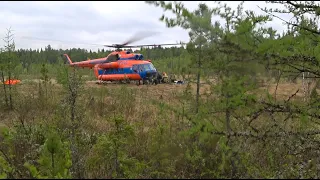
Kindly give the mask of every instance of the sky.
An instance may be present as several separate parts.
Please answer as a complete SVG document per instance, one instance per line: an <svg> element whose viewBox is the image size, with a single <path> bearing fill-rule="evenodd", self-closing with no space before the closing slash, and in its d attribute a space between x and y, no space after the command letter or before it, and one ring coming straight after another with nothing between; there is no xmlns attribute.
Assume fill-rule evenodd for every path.
<svg viewBox="0 0 320 180"><path fill-rule="evenodd" d="M31 49L43 48L49 44L55 49L60 48L64 49L71 48L84 48L93 50L102 49L104 44L110 44L123 43L136 33L143 34L153 32L158 33L135 43L131 45L142 44L156 44L184 42L188 42L189 38L187 31L179 27L171 28L167 28L164 22L159 20L163 12L162 8L147 4L143 1L44 1L0 1L0 38L4 37L9 27L13 30L16 48ZM256 6L266 7L265 1L246 1L244 4L244 10L253 10L258 14L265 14ZM286 28L280 20L275 20L267 24L280 32ZM194 10L201 1L183 1L183 4L190 10ZM235 10L241 1L223 1ZM214 7L215 4L211 1L204 1L210 7ZM0 47L3 47L4 42L0 40ZM274 5L268 5L268 7L274 7ZM30 36L32 39L25 38Z"/></svg>

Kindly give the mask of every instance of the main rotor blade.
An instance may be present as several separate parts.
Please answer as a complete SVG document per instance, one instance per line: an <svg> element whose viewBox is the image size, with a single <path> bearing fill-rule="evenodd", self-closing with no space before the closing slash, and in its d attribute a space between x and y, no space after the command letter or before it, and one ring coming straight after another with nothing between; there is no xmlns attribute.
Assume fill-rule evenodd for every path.
<svg viewBox="0 0 320 180"><path fill-rule="evenodd" d="M182 45L187 43L173 43L171 44L153 44L143 45L139 45L125 46L122 47L130 47L128 48L132 47L130 48L137 47L152 46L163 46L178 45Z"/></svg>
<svg viewBox="0 0 320 180"><path fill-rule="evenodd" d="M143 31L137 33L128 40L122 44L120 45L126 46L124 45L130 44L132 43L143 39L154 35L159 33L157 32L141 32Z"/></svg>
<svg viewBox="0 0 320 180"><path fill-rule="evenodd" d="M115 47L117 45L104 45L102 46L109 47Z"/></svg>

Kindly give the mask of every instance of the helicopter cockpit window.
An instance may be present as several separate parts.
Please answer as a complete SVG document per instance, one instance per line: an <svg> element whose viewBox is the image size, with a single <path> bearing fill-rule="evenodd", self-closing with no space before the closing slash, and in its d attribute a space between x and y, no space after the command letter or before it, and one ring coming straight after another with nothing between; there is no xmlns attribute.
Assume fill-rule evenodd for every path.
<svg viewBox="0 0 320 180"><path fill-rule="evenodd" d="M143 64L143 67L145 71L149 71L150 69L150 68L148 64Z"/></svg>
<svg viewBox="0 0 320 180"><path fill-rule="evenodd" d="M154 66L152 65L154 64L148 64L151 70L156 70Z"/></svg>
<svg viewBox="0 0 320 180"><path fill-rule="evenodd" d="M117 53L116 55L112 55L108 56L107 61L109 61L113 62L119 60L119 56Z"/></svg>
<svg viewBox="0 0 320 180"><path fill-rule="evenodd" d="M155 70L154 66L151 64L143 64L143 69L146 71Z"/></svg>

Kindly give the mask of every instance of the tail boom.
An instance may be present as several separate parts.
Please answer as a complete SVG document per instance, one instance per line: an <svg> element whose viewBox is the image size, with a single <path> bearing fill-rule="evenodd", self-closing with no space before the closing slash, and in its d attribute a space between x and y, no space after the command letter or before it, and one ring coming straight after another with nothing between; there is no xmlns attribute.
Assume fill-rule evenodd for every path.
<svg viewBox="0 0 320 180"><path fill-rule="evenodd" d="M69 65L75 67L73 66L80 67L85 67L92 68L97 64L102 63L107 59L105 58L101 58L97 59L89 60L78 62L72 62L70 58L67 54L64 54L64 56L65 56L67 60Z"/></svg>

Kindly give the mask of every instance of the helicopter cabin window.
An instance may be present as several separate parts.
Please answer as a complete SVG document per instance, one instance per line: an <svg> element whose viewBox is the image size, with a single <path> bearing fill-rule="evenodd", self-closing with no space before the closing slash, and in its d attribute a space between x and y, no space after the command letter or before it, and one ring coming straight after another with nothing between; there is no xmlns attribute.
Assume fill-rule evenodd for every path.
<svg viewBox="0 0 320 180"><path fill-rule="evenodd" d="M144 65L140 64L138 66L138 71L141 72L144 70L143 66Z"/></svg>
<svg viewBox="0 0 320 180"><path fill-rule="evenodd" d="M137 65L133 65L132 68L132 69L134 72L138 72L138 66Z"/></svg>

